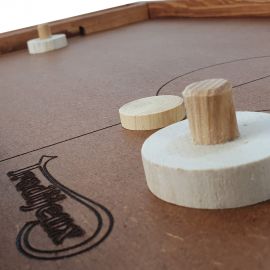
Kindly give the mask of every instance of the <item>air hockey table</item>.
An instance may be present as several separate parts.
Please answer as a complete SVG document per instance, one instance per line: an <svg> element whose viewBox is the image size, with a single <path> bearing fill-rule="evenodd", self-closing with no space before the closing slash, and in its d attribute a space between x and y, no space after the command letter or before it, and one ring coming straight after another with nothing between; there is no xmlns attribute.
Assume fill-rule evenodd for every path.
<svg viewBox="0 0 270 270"><path fill-rule="evenodd" d="M142 143L155 131L129 131L121 127L118 110L125 103L143 97L168 94L181 95L185 86L195 81L211 78L225 78L232 82L236 110L241 111L270 112L270 4L266 1L211 1L190 1L146 3L137 3L122 7L68 19L52 23L53 31L63 31L71 36L68 47L44 54L28 55L24 42L35 34L34 27L0 35L0 116L1 120L0 139L1 211L0 232L0 268L4 270L44 269L48 270L59 269L219 269L270 269L270 203L266 202L247 207L223 210L197 210L173 205L159 200L147 189L140 153Z"/></svg>

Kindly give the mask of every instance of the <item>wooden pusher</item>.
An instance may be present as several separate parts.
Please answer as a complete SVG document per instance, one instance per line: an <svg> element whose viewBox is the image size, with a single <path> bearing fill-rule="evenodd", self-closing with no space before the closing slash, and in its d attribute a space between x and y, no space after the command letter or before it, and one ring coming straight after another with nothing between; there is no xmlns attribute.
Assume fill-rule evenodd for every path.
<svg viewBox="0 0 270 270"><path fill-rule="evenodd" d="M42 24L37 26L37 29L39 38L34 39L27 41L27 45L29 53L32 54L36 54L43 53L51 51L65 47L68 45L67 39L65 34L58 34L52 35L51 30L49 24L45 23L47 24Z"/></svg>
<svg viewBox="0 0 270 270"><path fill-rule="evenodd" d="M160 130L147 139L142 148L142 158L148 187L156 196L168 202L188 207L214 209L241 207L270 199L270 115L266 113L250 112L235 112L232 94L232 85L225 79L212 79L194 83L186 87L183 94L188 119L177 123Z"/></svg>

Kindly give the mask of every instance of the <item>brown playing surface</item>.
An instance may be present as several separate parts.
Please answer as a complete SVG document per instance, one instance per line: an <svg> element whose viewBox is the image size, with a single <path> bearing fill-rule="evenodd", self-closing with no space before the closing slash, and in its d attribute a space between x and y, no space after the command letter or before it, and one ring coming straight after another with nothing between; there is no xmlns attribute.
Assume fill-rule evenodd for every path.
<svg viewBox="0 0 270 270"><path fill-rule="evenodd" d="M145 181L140 154L141 145L152 132L133 132L122 129L119 124L118 108L125 103L135 99L156 94L160 87L173 78L179 77L166 85L160 90L160 94L180 95L185 86L194 81L211 78L222 77L231 81L234 87L236 110L270 111L270 34L269 29L270 19L183 19L173 20L169 19L145 22L85 37L77 37L69 40L69 47L46 54L31 56L24 50L0 56L0 116L1 120L0 141L1 204L0 257L0 269L44 269L48 270L59 269L226 269L270 269L270 206L268 202L240 209L217 211L197 210L174 206L159 200L148 191ZM17 182L10 181L6 173L37 163L42 155L59 156L47 163L47 169L56 180L77 193L95 201L109 209L114 219L113 229L106 239L90 250L72 257L58 260L39 260L25 256L16 247L16 238L28 222L37 220L36 211L23 212L18 208L25 204L25 200L15 186ZM58 247L38 224L30 233L29 241L34 247L49 251L80 243L98 227L95 216L80 202L67 194L67 198L58 203L86 233L82 236L67 238ZM44 188L50 184L47 179L36 173ZM102 228L109 227L110 221L104 217ZM100 212L100 208L94 204L95 209Z"/></svg>

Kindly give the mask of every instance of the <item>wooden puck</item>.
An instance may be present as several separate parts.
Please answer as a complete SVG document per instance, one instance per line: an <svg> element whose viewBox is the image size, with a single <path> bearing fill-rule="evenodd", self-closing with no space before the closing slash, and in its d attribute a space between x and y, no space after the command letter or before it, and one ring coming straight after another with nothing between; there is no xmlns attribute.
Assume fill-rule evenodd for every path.
<svg viewBox="0 0 270 270"><path fill-rule="evenodd" d="M168 95L163 95L159 96L153 96L140 99L130 102L122 106L119 110L120 117L122 126L127 129L132 130L150 130L162 128L177 122L185 118L185 110L182 98L178 96Z"/></svg>

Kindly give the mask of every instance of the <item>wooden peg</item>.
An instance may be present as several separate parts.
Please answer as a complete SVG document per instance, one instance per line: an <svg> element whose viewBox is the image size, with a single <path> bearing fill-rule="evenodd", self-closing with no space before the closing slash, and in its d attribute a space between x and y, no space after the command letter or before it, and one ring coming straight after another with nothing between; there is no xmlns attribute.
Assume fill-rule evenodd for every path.
<svg viewBox="0 0 270 270"><path fill-rule="evenodd" d="M208 145L218 144L233 140L237 138L239 134L235 111L233 102L231 85L227 80L221 79L210 79L207 80L196 82L187 86L183 93L184 100L186 108L187 117L189 121L189 125L193 139L195 144Z"/></svg>
<svg viewBox="0 0 270 270"><path fill-rule="evenodd" d="M37 26L38 34L39 38L42 39L46 39L51 37L51 30L49 24L42 24Z"/></svg>

